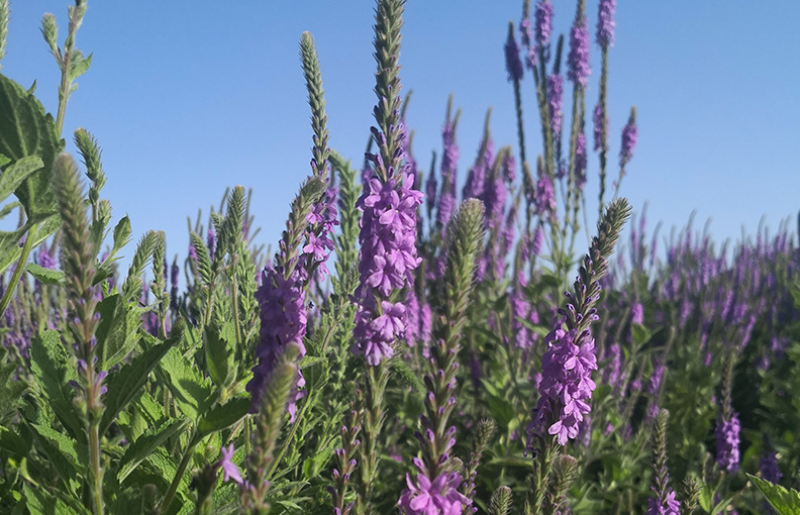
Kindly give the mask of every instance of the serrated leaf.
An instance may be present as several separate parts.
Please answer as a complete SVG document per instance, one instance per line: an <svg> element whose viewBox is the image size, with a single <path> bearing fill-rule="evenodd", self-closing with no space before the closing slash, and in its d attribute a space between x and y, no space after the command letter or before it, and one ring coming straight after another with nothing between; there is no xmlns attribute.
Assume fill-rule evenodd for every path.
<svg viewBox="0 0 800 515"><path fill-rule="evenodd" d="M35 218L29 218L25 225L16 231L8 232L0 232L0 274L4 271L13 263L18 262L22 249L18 244L21 239L36 222L41 224L35 236L33 246L34 248L58 230L61 225L61 221L58 215L53 214L43 218L39 216Z"/></svg>
<svg viewBox="0 0 800 515"><path fill-rule="evenodd" d="M107 381L108 390L102 401L106 407L100 426L100 436L104 434L118 414L130 402L138 396L150 373L178 342L182 341L182 331L179 334L158 345L152 346L134 358L131 362L109 377Z"/></svg>
<svg viewBox="0 0 800 515"><path fill-rule="evenodd" d="M33 155L23 157L10 166L5 168L0 179L0 201L4 200L16 190L31 175L44 167L44 163L40 157Z"/></svg>
<svg viewBox="0 0 800 515"><path fill-rule="evenodd" d="M205 340L204 345L206 362L211 379L219 387L224 388L228 386L231 378L231 373L234 368L232 360L233 356L233 342L229 335L223 334L225 331L216 323L212 323L205 327ZM232 330L232 324L227 324Z"/></svg>
<svg viewBox="0 0 800 515"><path fill-rule="evenodd" d="M71 60L69 76L69 82L73 81L80 76L86 73L91 64L92 58L92 53L84 58L77 49Z"/></svg>
<svg viewBox="0 0 800 515"><path fill-rule="evenodd" d="M109 370L123 360L134 348L138 340L138 330L141 325L141 316L144 310L125 301L121 295L115 294L105 298L97 305L96 312L100 313L100 321L96 334L101 369Z"/></svg>
<svg viewBox="0 0 800 515"><path fill-rule="evenodd" d="M55 199L50 189L50 180L52 164L56 156L63 147L53 117L45 112L44 108L40 102L20 85L0 74L0 153L9 158L12 164L28 156L38 156L44 164L39 170L25 180L15 192L30 218L37 214L55 213Z"/></svg>
<svg viewBox="0 0 800 515"><path fill-rule="evenodd" d="M210 380L202 376L192 363L176 348L167 353L159 366L159 371L165 375L165 384L170 390L181 412L192 420L197 420L201 414L205 412L209 405L213 394Z"/></svg>
<svg viewBox="0 0 800 515"><path fill-rule="evenodd" d="M112 255L115 254L130 241L131 231L131 226L129 217L127 215L120 219L113 230L113 242Z"/></svg>
<svg viewBox="0 0 800 515"><path fill-rule="evenodd" d="M640 346L649 341L652 335L647 328L642 325L634 322L631 326L633 338L635 343Z"/></svg>
<svg viewBox="0 0 800 515"><path fill-rule="evenodd" d="M78 503L66 502L49 493L46 489L33 487L25 483L23 486L24 495L30 515L92 515L89 511Z"/></svg>
<svg viewBox="0 0 800 515"><path fill-rule="evenodd" d="M793 489L789 490L780 485L776 485L751 475L747 474L748 478L752 481L767 499L774 509L781 515L800 515L800 492Z"/></svg>
<svg viewBox="0 0 800 515"><path fill-rule="evenodd" d="M127 448L119 464L119 471L117 474L117 480L121 483L125 480L134 469L161 446L165 441L185 430L189 424L189 420L185 418L169 420L159 428L153 429L138 437L135 442Z"/></svg>
<svg viewBox="0 0 800 515"><path fill-rule="evenodd" d="M399 360L393 360L391 363L394 371L409 385L413 387L414 392L420 395L427 390L424 384L420 379L417 374L413 372L406 362Z"/></svg>
<svg viewBox="0 0 800 515"><path fill-rule="evenodd" d="M64 283L64 274L61 270L48 269L31 262L26 265L26 271L32 275L35 279L44 284L51 285L59 285Z"/></svg>
<svg viewBox="0 0 800 515"><path fill-rule="evenodd" d="M234 424L246 416L250 408L250 401L249 397L235 397L224 404L214 407L210 412L203 416L198 424L197 431L197 437L202 438L215 432L220 431Z"/></svg>
<svg viewBox="0 0 800 515"><path fill-rule="evenodd" d="M68 381L78 378L75 370L70 367L70 358L61 342L59 333L55 331L46 331L33 339L30 350L31 356L31 365L37 383L47 398L51 407L60 421L68 430L73 437L84 432L83 425L78 418L72 404L72 395L67 395Z"/></svg>
<svg viewBox="0 0 800 515"><path fill-rule="evenodd" d="M37 424L30 424L30 426L38 437L47 441L57 450L61 457L71 465L75 473L82 470L88 461L88 452L85 446L79 445L77 441L63 434L48 426Z"/></svg>
<svg viewBox="0 0 800 515"><path fill-rule="evenodd" d="M30 451L30 445L23 440L19 435L10 429L0 425L0 447L4 450L15 454L21 457L27 456Z"/></svg>

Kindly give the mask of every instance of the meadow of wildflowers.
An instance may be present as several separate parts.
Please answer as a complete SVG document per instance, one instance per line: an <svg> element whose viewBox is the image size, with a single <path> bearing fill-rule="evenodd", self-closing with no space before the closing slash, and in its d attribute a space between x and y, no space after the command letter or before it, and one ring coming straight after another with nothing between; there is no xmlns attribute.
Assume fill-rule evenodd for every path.
<svg viewBox="0 0 800 515"><path fill-rule="evenodd" d="M0 217L19 216L17 227L0 235L0 513L13 515L354 514L644 514L800 513L800 252L789 226L721 246L691 225L662 240L619 194L639 137L635 107L620 135L609 134L609 58L614 42L616 0L579 1L567 11L550 0L522 0L522 18L510 23L502 47L519 136L513 147L494 144L489 110L472 166L458 173L460 111L450 98L442 126L442 150L427 167L415 158L400 65L405 0L376 0L374 31L374 118L365 155L345 157L330 147L321 64L311 33L300 36L301 69L307 88L313 134L310 168L286 214L285 230L270 256L257 243L248 190L238 185L225 192L219 209L190 223L190 245L183 260L167 261L165 233L152 230L131 245L131 220L112 218L99 142L84 128L72 132L79 160L64 151L64 118L70 95L92 62L75 44L88 1L78 0L68 8L69 24L61 44L54 15L44 15L41 31L61 74L56 115L46 113L35 92L0 73ZM599 156L599 199L585 196L590 149ZM0 60L4 53L10 5L0 0ZM568 35L553 34L555 15L573 19ZM539 115L537 127L525 126L522 107ZM591 52L601 53L601 70L590 69ZM589 209L601 216L593 229L586 222ZM597 26L589 27L587 9L597 9ZM123 252L133 256L126 271L118 266ZM590 82L597 78L597 95L587 99ZM620 240L625 224L631 224L630 240Z"/></svg>

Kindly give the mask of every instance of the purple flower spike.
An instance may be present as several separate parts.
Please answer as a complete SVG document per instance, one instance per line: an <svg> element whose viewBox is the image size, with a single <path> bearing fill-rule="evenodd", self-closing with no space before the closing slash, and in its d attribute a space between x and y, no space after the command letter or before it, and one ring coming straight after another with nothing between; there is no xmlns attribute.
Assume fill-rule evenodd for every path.
<svg viewBox="0 0 800 515"><path fill-rule="evenodd" d="M614 17L616 5L616 0L600 0L599 5L596 38L596 42L600 47L605 48L612 46L614 41L614 36L615 22Z"/></svg>
<svg viewBox="0 0 800 515"><path fill-rule="evenodd" d="M732 409L730 417L719 421L715 432L717 443L717 462L721 469L734 474L739 468L739 447L741 426L737 415Z"/></svg>
<svg viewBox="0 0 800 515"><path fill-rule="evenodd" d="M638 128L634 117L632 116L631 118L624 128L622 134L622 142L620 154L620 167L623 167L632 158L638 137Z"/></svg>
<svg viewBox="0 0 800 515"><path fill-rule="evenodd" d="M547 77L547 95L549 103L550 125L555 138L558 139L561 133L561 126L562 122L563 82L561 75L557 74L553 74Z"/></svg>
<svg viewBox="0 0 800 515"><path fill-rule="evenodd" d="M606 132L609 122L607 114L604 110L603 105L599 103L594 107L593 118L594 150L597 152L603 150L605 146L604 141L606 138Z"/></svg>
<svg viewBox="0 0 800 515"><path fill-rule="evenodd" d="M588 84L588 78L590 73L589 56L589 35L587 18L585 16L580 20L576 20L570 32L570 48L568 58L568 73L567 75L569 80L585 89Z"/></svg>
<svg viewBox="0 0 800 515"><path fill-rule="evenodd" d="M665 502L663 505L660 499L653 497L648 498L648 507L644 515L679 515L680 511L680 502L675 499L675 492L670 488L666 494Z"/></svg>
<svg viewBox="0 0 800 515"><path fill-rule="evenodd" d="M511 81L518 82L522 80L524 72L523 66L519 56L520 49L514 36L513 31L510 31L505 45L505 53L506 67L508 74L508 80Z"/></svg>
<svg viewBox="0 0 800 515"><path fill-rule="evenodd" d="M471 500L458 491L462 481L458 472L442 473L432 481L426 476L421 464L415 463L420 470L415 481L408 473L406 477L407 489L398 501L398 505L404 510L407 515L461 515L464 507L471 505Z"/></svg>
<svg viewBox="0 0 800 515"><path fill-rule="evenodd" d="M552 29L553 6L550 0L539 0L536 5L535 12L535 36L538 47L543 48L549 45Z"/></svg>

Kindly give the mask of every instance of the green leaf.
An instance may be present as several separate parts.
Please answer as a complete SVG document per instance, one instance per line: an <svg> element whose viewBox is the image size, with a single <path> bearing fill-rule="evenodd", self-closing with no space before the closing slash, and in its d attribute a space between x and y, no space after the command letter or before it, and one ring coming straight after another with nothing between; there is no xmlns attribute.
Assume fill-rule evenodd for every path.
<svg viewBox="0 0 800 515"><path fill-rule="evenodd" d="M61 474L63 479L68 483L68 478L74 478L81 470L82 472L88 461L88 451L87 447L83 445L79 445L77 441L55 430L51 427L45 425L35 424L30 424L30 427L39 439L39 447L43 448L49 459L54 464Z"/></svg>
<svg viewBox="0 0 800 515"><path fill-rule="evenodd" d="M793 489L789 490L779 485L774 485L769 482L748 474L748 478L752 481L767 499L776 511L781 515L800 515L800 492Z"/></svg>
<svg viewBox="0 0 800 515"><path fill-rule="evenodd" d="M41 388L51 407L60 421L68 430L73 437L84 432L83 424L76 415L72 402L72 395L68 395L67 391L72 389L67 384L68 380L73 380L77 378L76 372L70 364L71 360L60 340L60 334L55 331L46 331L33 338L30 351L32 368L36 382Z"/></svg>
<svg viewBox="0 0 800 515"><path fill-rule="evenodd" d="M647 328L640 324L634 323L631 325L633 338L635 343L640 346L649 341L652 335L647 329Z"/></svg>
<svg viewBox="0 0 800 515"><path fill-rule="evenodd" d="M33 487L26 483L23 486L24 495L30 515L91 515L90 511L76 502L67 502L53 495L46 489Z"/></svg>
<svg viewBox="0 0 800 515"><path fill-rule="evenodd" d="M107 297L98 304L96 310L100 315L100 321L96 334L98 349L98 356L100 356L100 368L107 370L113 367L124 359L134 348L138 340L138 330L141 325L141 316L145 310L126 302L121 295L116 294Z"/></svg>
<svg viewBox="0 0 800 515"><path fill-rule="evenodd" d="M15 432L5 427L0 426L0 447L5 451L13 453L20 457L26 457L30 451L30 445L21 437Z"/></svg>
<svg viewBox="0 0 800 515"><path fill-rule="evenodd" d="M212 381L219 387L224 388L228 386L232 377L231 371L235 371L233 360L233 344L235 337L231 339L227 331L217 323L212 323L205 327L205 354L207 365ZM227 329L233 330L232 323L229 323Z"/></svg>
<svg viewBox="0 0 800 515"><path fill-rule="evenodd" d="M108 390L103 399L106 408L100 426L100 435L102 436L114 420L119 412L130 402L138 396L150 373L177 343L181 342L183 335L181 330L175 336L170 338L163 343L150 347L107 379Z"/></svg>
<svg viewBox="0 0 800 515"><path fill-rule="evenodd" d="M181 412L192 420L197 420L201 414L205 412L210 404L213 392L210 381L202 376L190 361L176 348L167 353L159 365L159 371L165 376L164 383L169 389Z"/></svg>
<svg viewBox="0 0 800 515"><path fill-rule="evenodd" d="M50 189L50 180L52 164L56 156L63 147L53 117L45 112L44 108L40 102L20 85L0 74L0 153L15 163L28 156L38 156L44 164L39 170L25 180L15 192L18 198L25 208L29 218L36 214L55 213L55 199Z"/></svg>
<svg viewBox="0 0 800 515"><path fill-rule="evenodd" d="M413 372L406 362L398 359L391 362L393 370L409 385L413 387L414 392L420 395L427 390L424 384L417 374Z"/></svg>
<svg viewBox="0 0 800 515"><path fill-rule="evenodd" d="M0 179L0 201L4 200L12 193L30 176L34 173L42 169L44 165L41 158L37 156L27 156L20 159L12 165L4 170Z"/></svg>
<svg viewBox="0 0 800 515"><path fill-rule="evenodd" d="M31 262L26 265L26 271L32 275L35 279L44 284L51 285L59 285L64 283L64 274L61 270L48 269Z"/></svg>
<svg viewBox="0 0 800 515"><path fill-rule="evenodd" d="M21 238L36 222L41 224L36 234L33 245L34 248L58 230L61 225L61 221L58 215L53 214L45 217L38 216L35 218L31 218L20 228L11 232L0 232L0 274L4 271L13 263L17 262L21 254L22 248L19 244Z"/></svg>
<svg viewBox="0 0 800 515"><path fill-rule="evenodd" d="M86 73L91 64L92 58L92 54L84 58L79 51L75 50L70 63L70 70L68 76L70 82L74 81L78 77Z"/></svg>
<svg viewBox="0 0 800 515"><path fill-rule="evenodd" d="M137 438L135 442L128 447L119 464L119 471L117 474L117 479L121 484L135 468L159 448L168 439L184 431L189 426L189 420L185 418L180 418L171 420L159 427L148 431L144 434Z"/></svg>
<svg viewBox="0 0 800 515"><path fill-rule="evenodd" d="M114 229L113 234L113 242L112 255L115 254L125 246L130 241L131 231L131 224L128 215L119 220Z"/></svg>
<svg viewBox="0 0 800 515"><path fill-rule="evenodd" d="M215 432L220 431L234 424L246 416L250 408L250 401L249 397L234 397L224 404L215 407L199 421L197 431L197 437L202 438Z"/></svg>

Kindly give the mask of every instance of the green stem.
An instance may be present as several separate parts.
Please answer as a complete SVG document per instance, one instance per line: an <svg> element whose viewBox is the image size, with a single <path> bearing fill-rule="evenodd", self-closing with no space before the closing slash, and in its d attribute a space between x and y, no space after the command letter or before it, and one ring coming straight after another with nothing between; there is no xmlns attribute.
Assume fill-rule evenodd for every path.
<svg viewBox="0 0 800 515"><path fill-rule="evenodd" d="M300 420L302 419L308 407L311 403L310 394L304 403L302 408L295 418L295 421L292 426L290 432L284 442L276 459L273 460L269 471L265 478L269 480L288 449L288 448L299 425Z"/></svg>
<svg viewBox="0 0 800 515"><path fill-rule="evenodd" d="M0 315L3 314L10 301L16 286L25 268L29 254L32 248L35 237L38 230L38 224L34 224L28 232L25 243L7 288L3 294L2 300L0 300Z"/></svg>
<svg viewBox="0 0 800 515"><path fill-rule="evenodd" d="M103 487L102 480L102 472L100 460L101 448L100 450L99 419L90 423L88 435L89 439L89 443L90 461L92 469L93 481L93 499L96 515L104 515L104 508L102 491ZM89 392L90 399L96 395L94 392ZM93 382L93 377L89 379Z"/></svg>
<svg viewBox="0 0 800 515"><path fill-rule="evenodd" d="M194 449L199 442L199 440L193 435L179 465L169 489L158 512L162 514L166 513L175 497L178 488L187 468L192 456Z"/></svg>

